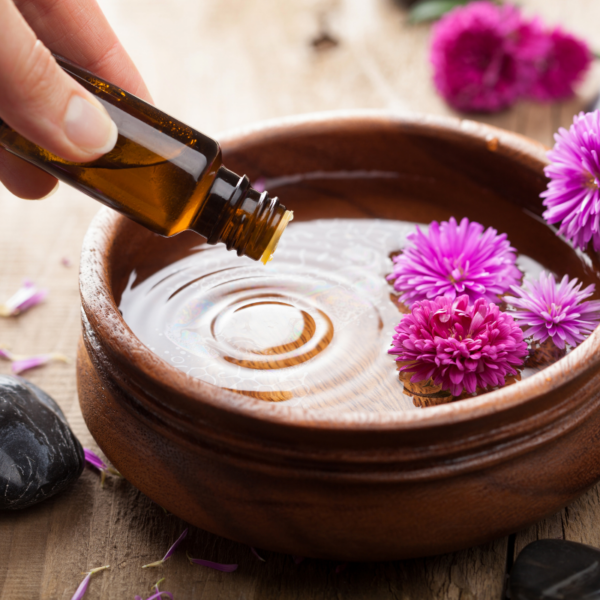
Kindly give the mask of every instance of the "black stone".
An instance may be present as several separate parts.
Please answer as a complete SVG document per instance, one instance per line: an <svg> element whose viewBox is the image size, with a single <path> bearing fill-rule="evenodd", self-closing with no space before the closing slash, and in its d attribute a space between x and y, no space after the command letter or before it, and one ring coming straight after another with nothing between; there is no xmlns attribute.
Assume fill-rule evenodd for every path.
<svg viewBox="0 0 600 600"><path fill-rule="evenodd" d="M542 600L551 599L555 600L600 599L600 550L589 546L569 541L547 539L533 542L523 549L516 560L510 575L510 600Z"/></svg>
<svg viewBox="0 0 600 600"><path fill-rule="evenodd" d="M84 467L84 455L82 447L70 429L64 414L54 400L39 388L22 378L0 375L0 509L20 509L37 503L61 491L78 479Z"/></svg>

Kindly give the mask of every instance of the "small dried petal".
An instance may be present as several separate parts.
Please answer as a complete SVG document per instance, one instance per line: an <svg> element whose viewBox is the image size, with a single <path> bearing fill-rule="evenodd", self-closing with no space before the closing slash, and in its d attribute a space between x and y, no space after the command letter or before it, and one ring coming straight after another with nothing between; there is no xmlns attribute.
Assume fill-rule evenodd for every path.
<svg viewBox="0 0 600 600"><path fill-rule="evenodd" d="M84 453L86 462L97 469L101 472L101 480L100 484L102 488L105 482L107 473L110 473L118 477L123 477L117 470L110 466L106 465L102 459L92 451L88 449L84 449Z"/></svg>
<svg viewBox="0 0 600 600"><path fill-rule="evenodd" d="M169 598L173 600L173 594L167 591L158 591L153 594L146 599L147 600L158 600L162 598L164 596Z"/></svg>
<svg viewBox="0 0 600 600"><path fill-rule="evenodd" d="M294 563L297 565L301 564L304 560L304 557L298 556L292 556Z"/></svg>
<svg viewBox="0 0 600 600"><path fill-rule="evenodd" d="M265 191L266 185L266 180L264 177L260 177L255 180L255 181L252 185L252 186L257 192L261 193Z"/></svg>
<svg viewBox="0 0 600 600"><path fill-rule="evenodd" d="M238 564L223 564L210 561L202 559L194 559L187 554L188 558L191 564L195 564L203 566L217 570L223 572L232 572L238 569Z"/></svg>
<svg viewBox="0 0 600 600"><path fill-rule="evenodd" d="M84 596L88 588L91 577L91 573L88 573L77 589L71 600L81 600Z"/></svg>
<svg viewBox="0 0 600 600"><path fill-rule="evenodd" d="M186 528L179 537L173 544L169 549L165 555L161 560L142 566L142 568L150 568L157 567L163 564L167 559L171 557L174 552L179 545L185 538L188 532L188 528Z"/></svg>
<svg viewBox="0 0 600 600"><path fill-rule="evenodd" d="M87 462L91 465L99 470L106 470L107 466L101 458L92 451L88 449L84 448L84 453L86 462Z"/></svg>
<svg viewBox="0 0 600 600"><path fill-rule="evenodd" d="M44 354L23 358L17 357L13 357L13 363L11 369L15 374L19 374L27 370L45 365L49 362L58 361L68 363L69 361L68 357L60 353L50 353L48 354Z"/></svg>
<svg viewBox="0 0 600 600"><path fill-rule="evenodd" d="M163 558L163 561L165 561L172 556L172 555L176 549L185 538L186 537L188 532L188 528L186 528L179 537L173 544L169 549Z"/></svg>
<svg viewBox="0 0 600 600"><path fill-rule="evenodd" d="M254 547L250 547L251 551L256 558L262 562L267 562L265 561L267 560L260 556Z"/></svg>
<svg viewBox="0 0 600 600"><path fill-rule="evenodd" d="M62 257L60 262L63 266L68 268L72 266L73 263L72 262L70 258L65 256L66 257Z"/></svg>
<svg viewBox="0 0 600 600"><path fill-rule="evenodd" d="M0 358L2 359L11 361L14 360L14 355L8 350L6 348L0 347Z"/></svg>
<svg viewBox="0 0 600 600"><path fill-rule="evenodd" d="M92 575L96 573L110 568L109 565L93 569L86 574L86 576L77 589L71 600L81 600L84 596L88 588Z"/></svg>
<svg viewBox="0 0 600 600"><path fill-rule="evenodd" d="M7 300L2 304L0 304L0 316L5 317L15 316L23 312L44 301L48 294L48 290L44 289L38 289L33 282L29 280L25 280L21 288Z"/></svg>
<svg viewBox="0 0 600 600"><path fill-rule="evenodd" d="M173 600L173 596L171 592L165 591L160 591L158 586L161 582L165 580L165 578L161 578L153 587L153 593L145 600L159 600L164 596L169 598ZM144 600L140 595L136 595L134 600Z"/></svg>

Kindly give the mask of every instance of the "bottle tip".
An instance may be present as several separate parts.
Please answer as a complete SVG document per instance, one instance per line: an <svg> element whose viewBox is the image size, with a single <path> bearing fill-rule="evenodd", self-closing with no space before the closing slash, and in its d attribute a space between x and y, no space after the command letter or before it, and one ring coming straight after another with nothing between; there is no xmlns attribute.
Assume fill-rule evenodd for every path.
<svg viewBox="0 0 600 600"><path fill-rule="evenodd" d="M266 249L261 257L261 261L266 265L272 258L282 234L290 221L293 220L293 211L286 210L281 219Z"/></svg>

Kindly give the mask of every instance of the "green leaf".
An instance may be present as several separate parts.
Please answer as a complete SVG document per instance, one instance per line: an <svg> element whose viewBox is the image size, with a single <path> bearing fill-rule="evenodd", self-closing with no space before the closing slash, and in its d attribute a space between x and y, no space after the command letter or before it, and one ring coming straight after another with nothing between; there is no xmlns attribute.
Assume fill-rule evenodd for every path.
<svg viewBox="0 0 600 600"><path fill-rule="evenodd" d="M455 7L467 4L470 0L422 0L412 7L409 12L409 21L412 23L419 23L438 19Z"/></svg>

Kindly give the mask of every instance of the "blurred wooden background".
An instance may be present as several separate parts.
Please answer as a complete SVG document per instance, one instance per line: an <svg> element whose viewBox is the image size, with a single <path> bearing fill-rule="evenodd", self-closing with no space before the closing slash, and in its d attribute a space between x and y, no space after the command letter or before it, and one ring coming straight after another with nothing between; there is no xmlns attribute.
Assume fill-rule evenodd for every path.
<svg viewBox="0 0 600 600"><path fill-rule="evenodd" d="M264 119L315 111L361 108L453 114L433 90L428 62L429 25L408 26L404 10L393 0L99 0L103 9L144 75L157 106L209 135ZM141 570L141 565L159 559L186 525L164 512L123 480L110 479L102 490L97 474L88 470L70 491L26 511L0 514L0 597L12 600L69 600L87 570L110 563L111 569L94 577L87 595L88 600L147 597L154 582L165 576L162 588L173 592L175 600L362 599L501 599L507 561L528 542L539 537L561 537L600 546L600 488L596 487L560 513L512 537L488 545L438 557L400 562L348 565L307 559L297 566L291 557L264 552L267 563L258 562L247 547L192 528L184 546L193 556L241 565L235 573L225 574L188 564L182 550L158 570ZM74 359L79 329L77 266L82 237L99 205L64 186L50 199L41 203L20 201L0 188L0 298L9 296L26 276L51 290L47 303L17 318L0 320L0 343L21 354L59 351ZM596 64L573 100L551 106L523 102L510 111L480 119L551 144L554 130L570 124L573 115L587 106L600 88L600 68ZM537 13L549 24L559 24L586 39L599 52L600 3L596 0L521 0L525 13ZM77 399L74 364L53 364L26 374L57 399L84 446L96 448L81 418ZM60 264L64 256L74 261L70 268ZM9 373L9 364L0 361L0 372Z"/></svg>

